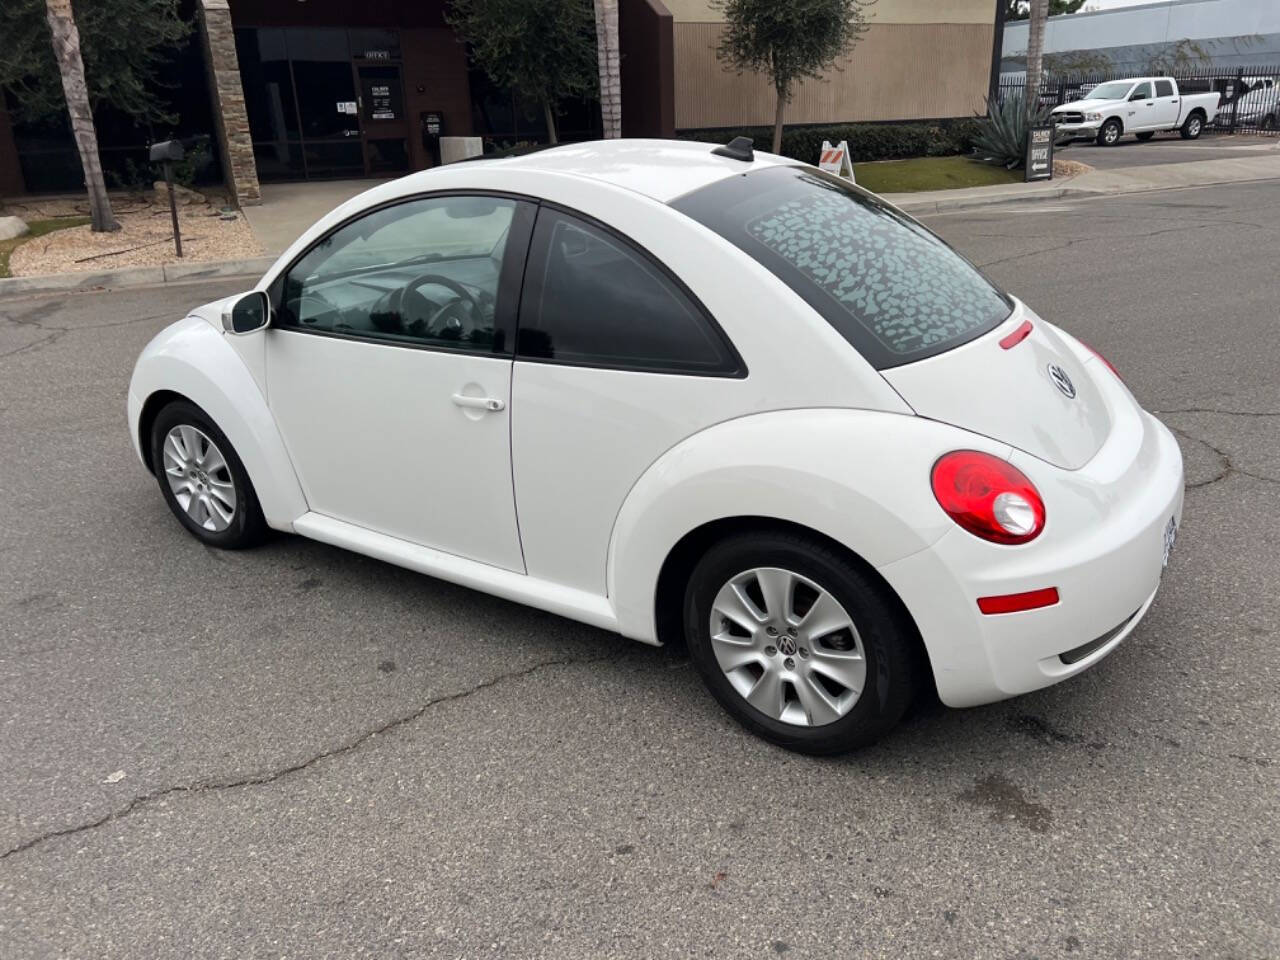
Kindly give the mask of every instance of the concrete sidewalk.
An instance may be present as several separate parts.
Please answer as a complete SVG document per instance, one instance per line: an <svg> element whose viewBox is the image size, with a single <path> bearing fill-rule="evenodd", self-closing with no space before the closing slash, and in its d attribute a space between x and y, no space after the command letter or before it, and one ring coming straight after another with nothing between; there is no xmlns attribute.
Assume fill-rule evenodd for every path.
<svg viewBox="0 0 1280 960"><path fill-rule="evenodd" d="M281 253L310 226L338 205L367 190L386 182L386 179L319 181L262 185L261 190L262 204L244 207L242 211L267 256L276 257Z"/></svg>
<svg viewBox="0 0 1280 960"><path fill-rule="evenodd" d="M1011 202L1114 195L1280 178L1280 139L1268 151L1245 156L1201 161L1159 164L1093 171L1066 180L908 193L884 194L884 198L902 210L911 213L926 213Z"/></svg>

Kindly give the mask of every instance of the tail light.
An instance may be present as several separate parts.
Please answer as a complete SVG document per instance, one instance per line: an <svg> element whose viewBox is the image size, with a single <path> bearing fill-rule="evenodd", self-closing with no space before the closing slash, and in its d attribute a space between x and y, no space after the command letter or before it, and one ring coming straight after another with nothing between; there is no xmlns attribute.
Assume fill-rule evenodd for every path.
<svg viewBox="0 0 1280 960"><path fill-rule="evenodd" d="M1083 341L1079 341L1082 345L1108 368L1115 376L1123 382L1123 379L1111 362L1095 349Z"/></svg>
<svg viewBox="0 0 1280 960"><path fill-rule="evenodd" d="M1045 520L1045 508L1038 491L1024 474L1006 461L980 451L962 450L945 454L934 465L931 479L933 492L940 505L956 523L979 538L996 543L1013 545L1029 542L1041 533Z"/></svg>

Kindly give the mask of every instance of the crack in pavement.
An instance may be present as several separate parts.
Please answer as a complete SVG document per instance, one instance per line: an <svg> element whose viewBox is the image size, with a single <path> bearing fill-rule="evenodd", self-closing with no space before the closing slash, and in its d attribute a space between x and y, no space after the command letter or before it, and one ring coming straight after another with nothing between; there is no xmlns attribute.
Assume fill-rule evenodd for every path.
<svg viewBox="0 0 1280 960"><path fill-rule="evenodd" d="M111 329L145 322L165 319L167 314L153 316L141 317L115 322L69 327L45 325L38 316L29 318L0 315L0 319L20 328L30 328L43 331L47 334L32 342L0 354L0 360L15 356L54 343L70 333Z"/></svg>
<svg viewBox="0 0 1280 960"><path fill-rule="evenodd" d="M1069 238L1062 245L1031 251L1025 251L978 264L983 269L1025 258L1067 249L1079 243L1096 242L1101 239L1113 239L1092 236ZM1216 225L1210 222L1194 221L1192 225L1184 225L1135 234L1127 234L1115 239L1125 239L1148 238L1170 233L1183 233L1189 230L1206 228ZM1016 239L1050 239L1046 237L1028 236Z"/></svg>
<svg viewBox="0 0 1280 960"><path fill-rule="evenodd" d="M485 679L465 689L430 699L409 713L395 717L342 743L314 754L306 759L277 769L229 780L196 782L171 786L137 796L123 806L89 822L45 832L0 853L0 861L58 838L93 830L127 817L142 808L172 795L213 792L274 783L291 774L305 770L323 761L356 751L380 735L395 731L420 719L432 708L441 704L462 700L505 682L522 679L547 668L625 659L626 655L603 655L598 657L575 658L566 657L543 660L524 668Z"/></svg>
<svg viewBox="0 0 1280 960"><path fill-rule="evenodd" d="M1236 410L1230 410L1218 408L1200 407L1185 407L1187 408L1153 409L1152 413L1169 414L1214 414L1228 416L1255 417L1261 418L1280 417L1280 412Z"/></svg>
<svg viewBox="0 0 1280 960"><path fill-rule="evenodd" d="M1202 444L1218 457L1220 464L1220 469L1217 475L1205 480L1185 484L1186 489L1190 490L1204 488L1218 483L1236 475L1245 476L1258 481L1280 485L1280 479L1252 472L1236 466L1228 454L1213 444L1182 429L1169 425L1171 431L1191 441Z"/></svg>

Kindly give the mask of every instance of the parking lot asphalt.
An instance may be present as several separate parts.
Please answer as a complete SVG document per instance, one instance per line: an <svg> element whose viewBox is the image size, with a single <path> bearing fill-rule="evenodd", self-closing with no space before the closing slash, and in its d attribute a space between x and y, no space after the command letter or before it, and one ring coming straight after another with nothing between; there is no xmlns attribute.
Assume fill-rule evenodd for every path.
<svg viewBox="0 0 1280 960"><path fill-rule="evenodd" d="M832 761L790 755L740 731L708 697L679 649L656 649L293 536L241 554L207 550L181 530L131 450L123 417L131 364L147 339L190 306L236 290L235 282L0 301L0 957L56 957L1208 957L1263 958L1280 956L1280 697L1280 401L1275 248L1280 238L1280 188L1260 183L1129 197L956 212L927 221L1009 290L1107 355L1139 398L1176 430L1186 455L1189 487L1178 545L1151 614L1114 654L1076 680L1013 701L959 712L925 704L880 746Z"/></svg>
<svg viewBox="0 0 1280 960"><path fill-rule="evenodd" d="M1056 154L1059 158L1082 162L1102 171L1128 167L1249 157L1280 149L1280 136L1249 133L1231 136L1208 133L1194 141L1185 141L1176 133L1159 133L1149 141L1141 142L1132 136L1125 136L1115 145L1108 147L1100 146L1092 141L1078 140L1065 147L1059 147Z"/></svg>

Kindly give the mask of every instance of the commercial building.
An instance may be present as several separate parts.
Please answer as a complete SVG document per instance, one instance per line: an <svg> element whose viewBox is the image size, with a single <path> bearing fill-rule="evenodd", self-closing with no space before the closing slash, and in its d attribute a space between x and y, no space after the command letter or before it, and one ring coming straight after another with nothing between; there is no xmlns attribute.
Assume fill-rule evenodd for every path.
<svg viewBox="0 0 1280 960"><path fill-rule="evenodd" d="M1052 17L1047 20L1044 42L1046 62L1065 71L1080 67L1087 71L1113 71L1135 75L1146 72L1154 62L1184 68L1247 69L1262 64L1280 64L1280 0L1165 0L1122 8ZM1002 48L1002 71L1013 72L1024 70L1029 25L1024 21L1006 24Z"/></svg>
<svg viewBox="0 0 1280 960"><path fill-rule="evenodd" d="M150 140L207 133L216 147L205 174L225 179L241 203L256 202L261 181L396 175L438 163L435 135L483 136L487 149L546 140L541 108L494 84L468 62L465 48L445 18L447 0L187 0L200 29L175 68L182 78L173 93L181 124L161 131L106 112L98 120L105 167L116 181L147 176L145 145ZM788 124L931 119L971 115L981 109L990 84L997 41L998 0L880 0L868 8L870 26L850 57L825 79L801 84L787 113ZM723 30L723 16L706 0L618 0L624 136L670 136L682 130L772 123L775 98L766 78L736 75L717 60L715 49ZM38 128L13 122L0 109L0 193L77 188L78 157L68 131L53 123ZM563 140L599 135L599 106L586 101L562 103L558 123Z"/></svg>

